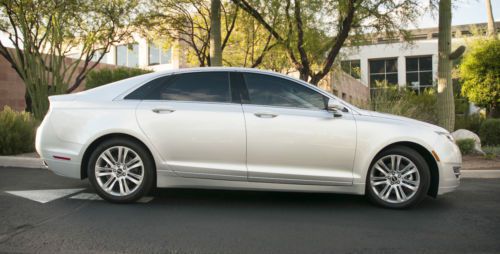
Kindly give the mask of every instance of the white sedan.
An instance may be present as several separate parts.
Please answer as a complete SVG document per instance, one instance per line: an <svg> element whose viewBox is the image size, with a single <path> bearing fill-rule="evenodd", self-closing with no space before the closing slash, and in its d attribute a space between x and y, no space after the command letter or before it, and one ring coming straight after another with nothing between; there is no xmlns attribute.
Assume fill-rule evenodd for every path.
<svg viewBox="0 0 500 254"><path fill-rule="evenodd" d="M308 83L276 73L246 68L196 68L146 74L75 94L51 96L49 110L37 132L36 148L47 167L57 174L78 179L88 179L102 198L112 202L134 202L155 187L212 188L345 193L367 195L374 203L391 208L402 208L415 205L427 195L436 196L457 189L460 179L461 155L450 134L442 128L426 123L406 118L359 109Z"/></svg>

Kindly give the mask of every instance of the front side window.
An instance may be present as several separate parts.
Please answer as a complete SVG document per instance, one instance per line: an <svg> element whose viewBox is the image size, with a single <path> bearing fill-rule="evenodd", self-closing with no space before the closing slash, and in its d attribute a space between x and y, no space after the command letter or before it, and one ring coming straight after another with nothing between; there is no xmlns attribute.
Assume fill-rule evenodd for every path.
<svg viewBox="0 0 500 254"><path fill-rule="evenodd" d="M184 101L213 102L231 102L231 98L227 72L201 72L199 73L192 73L180 74L167 78L149 92L144 99L149 100L161 100Z"/></svg>
<svg viewBox="0 0 500 254"><path fill-rule="evenodd" d="M318 109L322 110L326 108L326 97L319 93L311 89L290 80L272 76L260 74L246 73L244 76L248 91L249 99L249 104L250 104L285 107L290 107L310 109Z"/></svg>
<svg viewBox="0 0 500 254"><path fill-rule="evenodd" d="M138 67L139 59L139 47L137 43L133 44L123 45L116 46L116 64L120 66L133 67Z"/></svg>

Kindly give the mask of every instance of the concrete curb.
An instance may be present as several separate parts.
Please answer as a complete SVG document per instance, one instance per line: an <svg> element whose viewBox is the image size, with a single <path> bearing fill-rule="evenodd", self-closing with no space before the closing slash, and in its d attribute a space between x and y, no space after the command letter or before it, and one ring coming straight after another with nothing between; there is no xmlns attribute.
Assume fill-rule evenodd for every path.
<svg viewBox="0 0 500 254"><path fill-rule="evenodd" d="M0 156L0 167L5 167L28 168L42 168L42 161L40 158L36 158L13 156ZM492 169L490 170L461 170L461 178L500 178L500 169Z"/></svg>
<svg viewBox="0 0 500 254"><path fill-rule="evenodd" d="M39 158L24 157L14 156L0 156L0 167L9 167L30 168L41 168L42 166L42 160Z"/></svg>
<svg viewBox="0 0 500 254"><path fill-rule="evenodd" d="M461 170L461 178L500 178L500 170L498 169L493 169L489 170Z"/></svg>

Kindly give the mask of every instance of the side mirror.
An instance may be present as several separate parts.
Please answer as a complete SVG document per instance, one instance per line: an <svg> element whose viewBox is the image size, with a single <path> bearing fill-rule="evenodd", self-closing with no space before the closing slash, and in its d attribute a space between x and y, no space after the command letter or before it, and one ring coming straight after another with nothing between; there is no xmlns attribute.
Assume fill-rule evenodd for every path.
<svg viewBox="0 0 500 254"><path fill-rule="evenodd" d="M329 99L328 102L327 109L331 111L343 111L345 107L337 100L331 99Z"/></svg>
<svg viewBox="0 0 500 254"><path fill-rule="evenodd" d="M334 117L342 117L342 114L339 112L342 112L344 110L344 106L337 100L331 99L328 100L327 109L328 111L332 111Z"/></svg>

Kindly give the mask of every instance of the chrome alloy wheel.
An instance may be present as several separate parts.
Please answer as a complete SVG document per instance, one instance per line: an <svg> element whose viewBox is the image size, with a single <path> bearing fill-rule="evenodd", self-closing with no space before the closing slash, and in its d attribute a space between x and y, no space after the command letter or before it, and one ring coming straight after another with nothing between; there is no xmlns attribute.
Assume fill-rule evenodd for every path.
<svg viewBox="0 0 500 254"><path fill-rule="evenodd" d="M371 188L378 197L383 200L390 203L402 203L412 198L417 192L420 186L420 174L415 164L409 158L399 155L388 155L379 159L372 167L370 175L370 180Z"/></svg>
<svg viewBox="0 0 500 254"><path fill-rule="evenodd" d="M113 146L101 153L98 158L95 165L95 176L98 184L102 190L111 195L116 196L126 196L137 190L141 184L144 178L144 165L140 156L130 148L123 146Z"/></svg>

